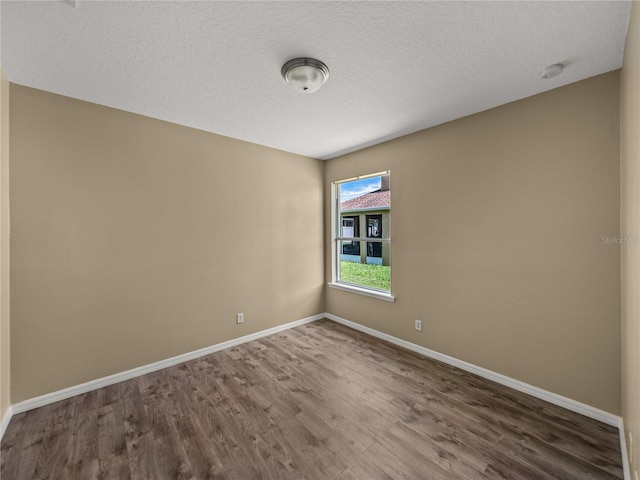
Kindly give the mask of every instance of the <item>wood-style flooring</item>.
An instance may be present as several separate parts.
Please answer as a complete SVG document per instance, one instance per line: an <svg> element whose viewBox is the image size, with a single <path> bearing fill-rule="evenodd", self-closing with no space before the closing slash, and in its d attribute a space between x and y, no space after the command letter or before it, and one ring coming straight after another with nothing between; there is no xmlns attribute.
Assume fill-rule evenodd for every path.
<svg viewBox="0 0 640 480"><path fill-rule="evenodd" d="M400 348L329 321L320 321L293 329L150 374L14 416L0 445L2 480L47 479L140 479L144 480L187 479L395 480L400 479L553 479L623 479L617 429Z"/></svg>

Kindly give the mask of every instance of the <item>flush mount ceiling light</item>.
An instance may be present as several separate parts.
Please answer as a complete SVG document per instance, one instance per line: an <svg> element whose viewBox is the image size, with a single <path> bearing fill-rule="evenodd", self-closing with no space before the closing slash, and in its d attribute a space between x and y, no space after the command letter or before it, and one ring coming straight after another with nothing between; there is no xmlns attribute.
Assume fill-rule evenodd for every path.
<svg viewBox="0 0 640 480"><path fill-rule="evenodd" d="M557 64L551 65L545 68L541 73L541 79L545 80L548 79L553 78L557 76L562 72L564 67L561 63Z"/></svg>
<svg viewBox="0 0 640 480"><path fill-rule="evenodd" d="M302 57L290 60L283 65L281 72L284 79L298 91L305 93L312 93L318 90L325 83L329 76L329 69L324 63L318 60L311 58Z"/></svg>

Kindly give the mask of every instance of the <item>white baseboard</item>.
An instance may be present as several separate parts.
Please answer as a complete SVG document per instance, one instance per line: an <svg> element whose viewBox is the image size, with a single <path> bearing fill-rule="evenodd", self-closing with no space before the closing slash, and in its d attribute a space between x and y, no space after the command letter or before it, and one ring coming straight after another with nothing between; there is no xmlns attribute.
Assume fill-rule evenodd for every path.
<svg viewBox="0 0 640 480"><path fill-rule="evenodd" d="M407 341L328 313L325 318L396 345L461 369L535 397L612 426L619 427L621 420L619 416L534 386L484 368Z"/></svg>
<svg viewBox="0 0 640 480"><path fill-rule="evenodd" d="M1 420L0 421L0 441L1 441L13 414L12 407L13 406L9 406L5 412Z"/></svg>
<svg viewBox="0 0 640 480"><path fill-rule="evenodd" d="M624 422L622 418L620 418L620 422L618 427L622 460L624 480L631 480L631 476L629 460L627 451L626 440L626 436L624 426Z"/></svg>
<svg viewBox="0 0 640 480"><path fill-rule="evenodd" d="M156 371L207 355L292 328L316 321L325 318L326 314L320 314L291 322L207 347L129 370L94 380L61 390L53 392L17 403L11 406L13 415L21 413L78 395Z"/></svg>

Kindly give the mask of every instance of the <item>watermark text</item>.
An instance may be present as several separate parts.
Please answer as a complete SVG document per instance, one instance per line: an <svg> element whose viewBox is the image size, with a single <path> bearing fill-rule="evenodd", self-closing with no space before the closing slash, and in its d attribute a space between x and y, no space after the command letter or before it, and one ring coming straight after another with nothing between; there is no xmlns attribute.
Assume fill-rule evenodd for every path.
<svg viewBox="0 0 640 480"><path fill-rule="evenodd" d="M612 237L608 237L602 236L602 245L640 245L640 236Z"/></svg>

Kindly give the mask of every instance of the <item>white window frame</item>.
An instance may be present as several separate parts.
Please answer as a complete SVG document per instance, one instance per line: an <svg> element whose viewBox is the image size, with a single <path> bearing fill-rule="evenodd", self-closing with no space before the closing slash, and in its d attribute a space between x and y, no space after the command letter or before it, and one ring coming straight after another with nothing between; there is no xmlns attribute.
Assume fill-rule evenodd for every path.
<svg viewBox="0 0 640 480"><path fill-rule="evenodd" d="M340 257L341 250L339 247L340 242L345 241L371 242L371 238L366 237L362 237L362 225L359 237L341 237L341 231L339 185L358 180L379 176L390 175L390 170L376 173L359 176L332 182L331 189L331 264L332 268L331 275L331 280L328 284L329 287L384 300L394 302L395 298L391 293L373 288L355 285L339 281ZM389 244L389 256L391 259L391 232L389 232L389 237L375 240Z"/></svg>

